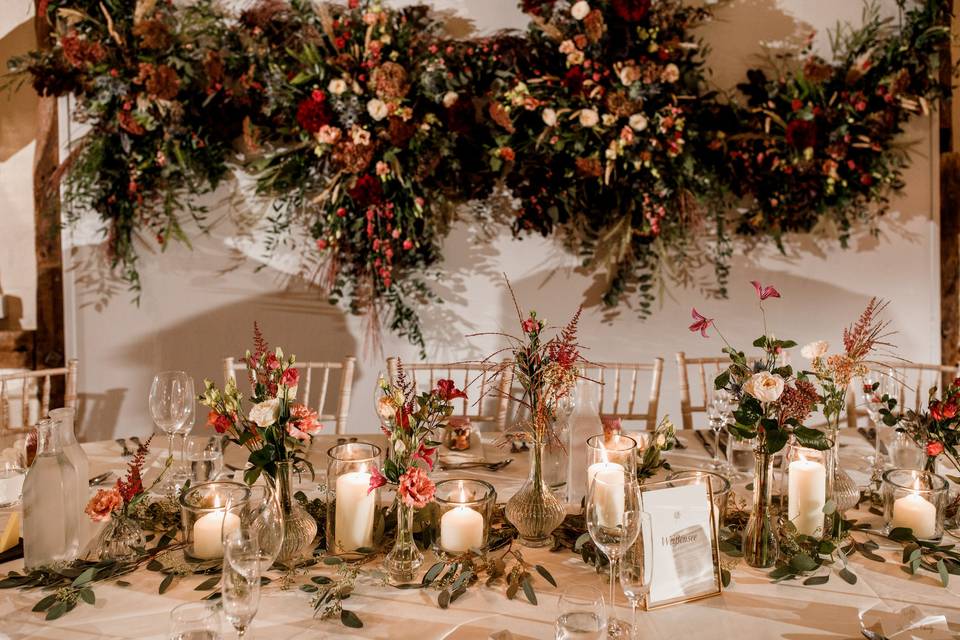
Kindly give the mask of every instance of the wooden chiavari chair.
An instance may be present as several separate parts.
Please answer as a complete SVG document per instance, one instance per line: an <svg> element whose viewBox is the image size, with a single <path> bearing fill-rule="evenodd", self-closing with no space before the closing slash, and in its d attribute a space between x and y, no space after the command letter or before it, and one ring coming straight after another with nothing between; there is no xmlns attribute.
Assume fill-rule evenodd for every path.
<svg viewBox="0 0 960 640"><path fill-rule="evenodd" d="M70 359L65 367L12 373L0 376L0 435L5 431L13 432L24 431L36 424L30 418L31 400L39 402L37 420L45 417L50 410L51 378L57 376L65 376L65 389L64 406L77 410L77 380L78 360ZM20 394L19 401L21 412L20 425L11 425L11 391L19 382ZM38 390L40 398L36 398Z"/></svg>
<svg viewBox="0 0 960 640"><path fill-rule="evenodd" d="M454 405L454 416L469 418L471 423L486 423L492 425L492 431L502 432L506 427L510 388L513 380L513 367L504 366L507 361L499 363L413 363L403 362L402 367L408 382L412 382L418 391L434 388L440 379L452 379L458 387L467 390L468 398L458 400ZM400 359L391 356L387 361L387 372L390 380L395 381L400 367Z"/></svg>
<svg viewBox="0 0 960 640"><path fill-rule="evenodd" d="M348 355L342 362L295 362L294 367L302 372L297 387L297 400L307 406L315 409L321 422L334 421L336 434L341 434L345 432L351 397L356 358ZM226 357L223 362L224 381L232 379L236 382L236 371L247 371L247 366L242 358ZM334 413L324 412L328 403L331 372L339 371L341 376L338 396ZM319 375L319 388L315 403L311 402L313 384L315 373Z"/></svg>
<svg viewBox="0 0 960 640"><path fill-rule="evenodd" d="M600 382L600 392L599 411L602 418L610 417L628 421L642 421L644 430L653 431L657 424L663 365L663 358L657 358L651 363L618 363L614 362L592 363L585 368L584 377ZM649 393L644 411L638 405L638 389L642 390L643 380L648 372L650 376Z"/></svg>
<svg viewBox="0 0 960 640"><path fill-rule="evenodd" d="M694 429L693 413L706 413L714 380L716 376L730 365L730 360L728 356L722 356L691 358L687 358L684 352L676 352L676 358L679 376L682 425L682 429ZM698 402L694 404L691 394L690 377L688 368L693 368L695 379L699 384L696 397ZM748 363L753 364L757 358L747 358Z"/></svg>
<svg viewBox="0 0 960 640"><path fill-rule="evenodd" d="M943 365L895 361L870 366L875 373L890 373L896 382L898 407L903 410L925 411L929 390L933 386L938 386L938 394L943 388L943 379L946 377L950 379L960 375L960 365ZM863 395L861 386L863 381L858 378L853 380L847 394L847 423L849 427L856 428L860 417L868 415L862 407Z"/></svg>

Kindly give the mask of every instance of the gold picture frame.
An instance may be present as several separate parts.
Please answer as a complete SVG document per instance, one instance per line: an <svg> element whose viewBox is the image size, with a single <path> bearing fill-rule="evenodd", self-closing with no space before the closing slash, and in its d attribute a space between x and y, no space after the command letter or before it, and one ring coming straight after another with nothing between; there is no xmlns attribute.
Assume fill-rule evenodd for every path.
<svg viewBox="0 0 960 640"><path fill-rule="evenodd" d="M717 529L716 505L714 504L712 487L710 482L704 483L692 477L645 484L641 485L641 500L645 493L687 485L703 485L706 490L706 498L709 505L708 509L709 523L707 527L707 531L710 538L711 559L713 568L713 579L711 587L705 591L655 602L651 600L652 588L644 599L644 610L649 611L665 608L721 595L723 590L720 561L719 542L719 533ZM654 562L652 582L656 580L657 566Z"/></svg>

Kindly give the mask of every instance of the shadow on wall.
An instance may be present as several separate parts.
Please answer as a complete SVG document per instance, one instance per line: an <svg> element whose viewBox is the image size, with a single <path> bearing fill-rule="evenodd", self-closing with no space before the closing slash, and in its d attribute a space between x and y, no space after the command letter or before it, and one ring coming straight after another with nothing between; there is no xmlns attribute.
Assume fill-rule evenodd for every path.
<svg viewBox="0 0 960 640"><path fill-rule="evenodd" d="M102 393L81 393L78 397L78 412L76 422L80 427L76 436L82 441L87 441L104 439L110 437L119 421L120 411L127 393L127 389L118 388L106 390ZM91 428L92 425L102 425L110 428L104 429ZM119 432L124 432L128 431L121 426Z"/></svg>
<svg viewBox="0 0 960 640"><path fill-rule="evenodd" d="M4 162L33 141L35 134L35 120L38 97L27 81L16 90L0 97L0 162ZM33 20L31 19L17 26L0 39L0 69L6 69L10 58L24 54L36 47Z"/></svg>

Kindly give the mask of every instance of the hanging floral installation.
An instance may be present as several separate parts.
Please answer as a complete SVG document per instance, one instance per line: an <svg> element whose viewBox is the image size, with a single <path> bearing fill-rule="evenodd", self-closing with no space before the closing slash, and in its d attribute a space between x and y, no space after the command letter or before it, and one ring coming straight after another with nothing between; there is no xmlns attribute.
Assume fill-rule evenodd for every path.
<svg viewBox="0 0 960 640"><path fill-rule="evenodd" d="M50 47L10 61L14 79L28 77L39 94L75 97L74 117L89 126L47 188L65 181L68 216L92 210L102 221L108 254L134 290L139 291L136 259L142 247L189 241L189 234L204 229L204 209L194 197L215 188L236 164L255 174L259 193L272 200L270 246L279 247L300 230L308 231L312 243L297 248L321 266L316 278L332 300L425 348L418 311L438 301L428 282L439 274L443 241L456 218L476 211L458 205L509 190L518 204L514 212L496 212L518 234L555 234L606 282L605 305L628 303L648 315L664 280L723 292L733 236L781 238L831 220L845 238L862 222L874 229L892 194L901 189L908 158L898 138L911 115L925 112L942 90L937 54L949 40L949 14L938 0L900 1L901 16L892 22L868 7L862 28L837 27L832 61L804 52L774 59L770 70L751 69L732 100L705 89L707 53L693 32L710 14L674 0L521 0L521 8L532 18L527 32L452 41L424 6L389 8L374 0L325 5L301 0L260 0L238 15L228 14L213 0L176 4L168 0L48 0L39 12L56 26ZM712 267L715 285L705 284L699 270Z"/></svg>

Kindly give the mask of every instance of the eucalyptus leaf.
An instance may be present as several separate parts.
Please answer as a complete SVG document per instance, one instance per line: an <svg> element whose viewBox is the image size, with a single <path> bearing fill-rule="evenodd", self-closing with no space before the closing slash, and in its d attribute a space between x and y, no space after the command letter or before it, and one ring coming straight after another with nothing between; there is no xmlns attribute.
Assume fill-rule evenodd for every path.
<svg viewBox="0 0 960 640"><path fill-rule="evenodd" d="M340 617L342 625L352 628L363 628L363 624L359 617L354 612L342 608Z"/></svg>
<svg viewBox="0 0 960 640"><path fill-rule="evenodd" d="M536 564L534 568L542 577L554 587L558 586L556 581L550 572L546 568L539 564Z"/></svg>

